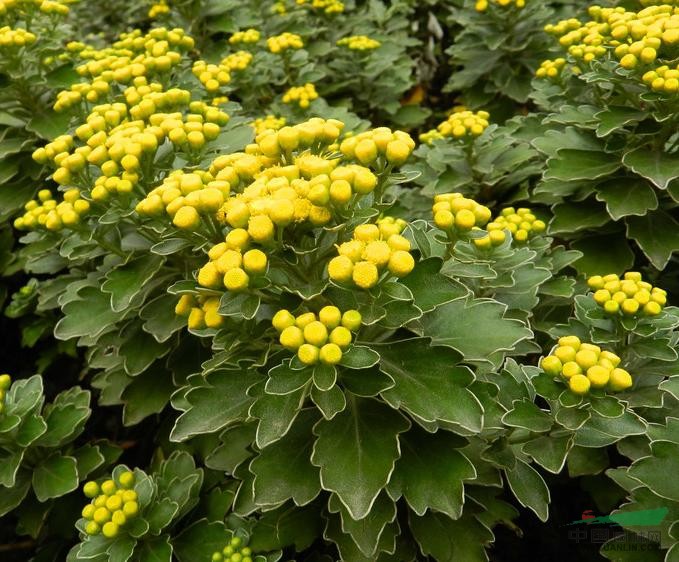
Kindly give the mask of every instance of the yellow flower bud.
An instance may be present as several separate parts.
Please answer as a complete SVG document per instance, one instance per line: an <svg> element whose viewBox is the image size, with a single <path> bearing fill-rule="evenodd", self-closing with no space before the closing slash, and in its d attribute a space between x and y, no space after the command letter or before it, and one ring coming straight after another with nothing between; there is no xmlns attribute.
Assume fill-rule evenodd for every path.
<svg viewBox="0 0 679 562"><path fill-rule="evenodd" d="M287 326L281 333L279 340L282 346L292 351L297 351L302 344L304 344L304 337L302 329L296 326Z"/></svg>
<svg viewBox="0 0 679 562"><path fill-rule="evenodd" d="M319 348L310 344L306 343L301 345L297 351L297 355L300 361L306 365L312 365L317 363L319 359Z"/></svg>
<svg viewBox="0 0 679 562"><path fill-rule="evenodd" d="M334 365L340 362L342 357L342 351L339 346L333 343L329 343L322 346L320 350L319 357L322 363L330 365Z"/></svg>
<svg viewBox="0 0 679 562"><path fill-rule="evenodd" d="M584 395L588 393L591 385L590 380L586 376L581 374L577 374L569 379L569 387L571 391L575 394L580 395Z"/></svg>

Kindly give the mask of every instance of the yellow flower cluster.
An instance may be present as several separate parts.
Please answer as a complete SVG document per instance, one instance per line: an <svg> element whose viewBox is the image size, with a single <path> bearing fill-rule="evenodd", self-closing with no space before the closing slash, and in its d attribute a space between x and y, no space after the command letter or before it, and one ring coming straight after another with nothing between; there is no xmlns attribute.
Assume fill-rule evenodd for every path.
<svg viewBox="0 0 679 562"><path fill-rule="evenodd" d="M676 63L676 46L679 42L679 8L664 2L662 5L651 5L639 11L628 11L621 7L614 8L590 7L589 14L592 19L584 24L576 19L565 20L555 25L548 25L544 30L559 37L560 44L568 49L568 53L575 59L586 63L612 52L622 68L630 70L640 68L642 72L642 81L655 91L672 94L679 91L679 67Z"/></svg>
<svg viewBox="0 0 679 562"><path fill-rule="evenodd" d="M491 211L486 206L482 205L471 199L465 198L461 193L436 194L432 210L434 223L439 228L450 234L461 233L466 233L470 231L475 227L482 227L487 224L492 215Z"/></svg>
<svg viewBox="0 0 679 562"><path fill-rule="evenodd" d="M373 50L378 48L382 45L380 42L364 35L358 35L343 38L337 41L337 46L345 46L350 49L360 51Z"/></svg>
<svg viewBox="0 0 679 562"><path fill-rule="evenodd" d="M535 75L538 78L544 78L555 79L559 77L566 64L566 60L561 57L554 60L547 59L541 63L540 67L536 70Z"/></svg>
<svg viewBox="0 0 679 562"><path fill-rule="evenodd" d="M0 0L0 17L11 12L23 19L30 12L36 9L45 14L52 14L65 15L69 13L69 8L67 4L72 3L73 0Z"/></svg>
<svg viewBox="0 0 679 562"><path fill-rule="evenodd" d="M36 35L21 28L13 29L8 26L0 27L0 48L20 48L34 43L37 39Z"/></svg>
<svg viewBox="0 0 679 562"><path fill-rule="evenodd" d="M76 71L83 77L89 77L89 81L72 85L70 89L59 93L54 107L55 111L62 111L84 100L93 103L99 102L101 96L108 94L112 83L128 84L140 77L149 77L168 72L182 61L182 51L190 50L194 45L194 40L179 28L168 30L164 28L154 28L145 35L139 30L120 35L120 40L114 43L112 47L98 50L78 42L69 43L66 48L86 62L76 67Z"/></svg>
<svg viewBox="0 0 679 562"><path fill-rule="evenodd" d="M493 219L493 221L487 224L486 228L489 232L509 230L512 234L513 240L519 243L525 242L532 237L545 231L546 227L545 222L539 219L527 208L517 208L509 207L502 210L500 215Z"/></svg>
<svg viewBox="0 0 679 562"><path fill-rule="evenodd" d="M170 8L165 0L160 0L160 1L152 5L149 10L148 15L149 19L154 19L166 14L170 13Z"/></svg>
<svg viewBox="0 0 679 562"><path fill-rule="evenodd" d="M253 28L251 28L244 31L239 31L233 34L229 39L229 43L232 45L243 43L244 44L249 44L256 43L260 40L261 36L260 32Z"/></svg>
<svg viewBox="0 0 679 562"><path fill-rule="evenodd" d="M201 226L201 216L214 215L230 194L230 185L228 181L216 179L208 172L199 170L187 173L182 170L175 170L169 174L162 184L149 192L147 196L138 203L135 209L141 216L156 217L165 213L172 218L174 224L177 228L194 231Z"/></svg>
<svg viewBox="0 0 679 562"><path fill-rule="evenodd" d="M0 377L0 416L4 412L5 406L5 402L6 394L10 387L12 382L11 378L9 374L2 374Z"/></svg>
<svg viewBox="0 0 679 562"><path fill-rule="evenodd" d="M225 241L214 246L208 251L209 261L198 272L197 280L201 286L212 289L219 289L223 288L235 292L242 291L248 288L251 277L262 275L266 272L268 262L266 254L258 249L246 249L250 241L250 236L245 229L234 229L226 236Z"/></svg>
<svg viewBox="0 0 679 562"><path fill-rule="evenodd" d="M202 295L196 296L189 294L183 294L175 307L175 315L188 317L187 324L189 329L198 330L207 328L218 329L224 324L225 318L219 314L220 297L206 297Z"/></svg>
<svg viewBox="0 0 679 562"><path fill-rule="evenodd" d="M14 227L19 230L26 230L42 228L52 231L58 231L65 228L73 228L80 223L81 217L89 211L90 203L80 197L80 191L74 188L64 192L63 201L59 203L53 199L51 191L47 189L41 190L38 194L38 199L29 201L24 207L26 213L14 221Z"/></svg>
<svg viewBox="0 0 679 562"><path fill-rule="evenodd" d="M340 145L339 149L346 157L355 159L365 166L386 164L393 166L400 166L406 162L415 147L415 143L410 135L402 131L393 131L386 127L379 127L344 139Z"/></svg>
<svg viewBox="0 0 679 562"><path fill-rule="evenodd" d="M296 317L287 310L280 310L273 317L272 324L279 333L279 340L282 346L291 351L296 352L299 359L304 365L313 365L319 362L330 365L340 363L344 351L349 347L352 341L352 332L356 332L360 328L362 321L361 314L355 310L348 310L343 313L336 306L325 306L319 311L318 316L314 312L303 313Z"/></svg>
<svg viewBox="0 0 679 562"><path fill-rule="evenodd" d="M297 5L309 6L312 9L316 11L322 11L327 14L335 14L344 12L345 7L344 3L338 0L296 0Z"/></svg>
<svg viewBox="0 0 679 562"><path fill-rule="evenodd" d="M666 291L642 280L640 272L628 272L624 274L622 281L616 273L603 276L592 276L587 281L588 285L594 292L593 297L597 304L603 308L606 313L613 315L621 314L625 316L636 316L642 314L649 316L655 316L661 313L667 301L667 295Z"/></svg>
<svg viewBox="0 0 679 562"><path fill-rule="evenodd" d="M221 61L221 66L225 67L229 71L241 71L246 69L250 64L253 58L252 54L246 51L239 51L229 55Z"/></svg>
<svg viewBox="0 0 679 562"><path fill-rule="evenodd" d="M425 143L430 144L437 139L452 137L458 139L465 137L477 137L481 135L488 126L489 113L485 111L472 112L461 107L453 110L449 117L434 129L420 135L420 141Z"/></svg>
<svg viewBox="0 0 679 562"><path fill-rule="evenodd" d="M502 245L506 240L506 234L504 230L494 230L486 229L489 231L480 237L473 237L472 240L476 247L482 250L488 250ZM474 226L471 231L481 231L481 228Z"/></svg>
<svg viewBox="0 0 679 562"><path fill-rule="evenodd" d="M263 118L258 118L251 124L255 131L255 135L261 135L265 131L270 129L276 131L283 127L286 123L286 119L283 117L277 117L274 115L270 114Z"/></svg>
<svg viewBox="0 0 679 562"><path fill-rule="evenodd" d="M93 481L87 482L83 488L84 495L93 500L83 508L82 515L88 522L85 527L85 531L89 536L101 534L108 539L112 539L118 536L121 529L129 521L137 516L139 511L139 506L137 502L137 493L133 490L135 483L135 476L133 472L127 471L120 474L117 482L112 479L105 481L100 485Z"/></svg>
<svg viewBox="0 0 679 562"><path fill-rule="evenodd" d="M213 94L231 81L230 73L228 68L222 64L218 65L213 64L209 64L202 60L198 60L193 65L192 70L193 74L197 77L208 93Z"/></svg>
<svg viewBox="0 0 679 562"><path fill-rule="evenodd" d="M303 86L290 87L284 94L282 99L283 103L290 104L297 104L302 109L309 108L310 102L318 98L318 94L313 83L307 83Z"/></svg>
<svg viewBox="0 0 679 562"><path fill-rule="evenodd" d="M338 246L338 256L331 259L328 265L328 274L331 280L344 284L352 284L362 289L369 289L377 285L384 272L399 278L408 275L413 269L415 265L414 259L410 253L410 242L404 237L399 234L393 233L389 234L389 229L375 224L364 224L356 227L354 231L352 240L345 242ZM383 230L388 236L383 236Z"/></svg>
<svg viewBox="0 0 679 562"><path fill-rule="evenodd" d="M521 9L525 7L525 0L477 0L475 6L476 11L481 12L485 12L488 8L490 3L502 7L506 7L514 5L517 9Z"/></svg>
<svg viewBox="0 0 679 562"><path fill-rule="evenodd" d="M290 49L294 50L303 48L304 44L301 36L293 33L285 32L282 34L268 38L266 42L268 50L274 54L278 54Z"/></svg>
<svg viewBox="0 0 679 562"><path fill-rule="evenodd" d="M631 375L624 369L618 367L621 358L610 351L602 351L599 346L583 342L576 336L565 336L558 339L558 344L551 354L543 358L541 362L541 368L551 376L561 376L567 380L570 390L574 393L580 395L587 394L591 388L601 389L605 388L614 392L623 391L631 387L633 383Z"/></svg>
<svg viewBox="0 0 679 562"><path fill-rule="evenodd" d="M229 544L224 547L222 551L217 551L212 554L211 562L252 562L252 550L248 547L242 545L242 541L240 537L234 536L229 542Z"/></svg>

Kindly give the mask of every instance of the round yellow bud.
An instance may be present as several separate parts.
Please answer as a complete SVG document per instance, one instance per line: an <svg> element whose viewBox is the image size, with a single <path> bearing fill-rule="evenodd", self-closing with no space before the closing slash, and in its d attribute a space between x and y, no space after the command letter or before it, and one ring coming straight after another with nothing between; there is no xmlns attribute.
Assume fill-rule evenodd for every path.
<svg viewBox="0 0 679 562"><path fill-rule="evenodd" d="M304 335L302 329L296 326L287 326L280 334L279 341L283 347L292 351L296 351L304 342Z"/></svg>
<svg viewBox="0 0 679 562"><path fill-rule="evenodd" d="M188 206L181 206L174 216L173 220L173 224L179 228L185 230L196 230L200 225L200 216L198 212L194 207Z"/></svg>
<svg viewBox="0 0 679 562"><path fill-rule="evenodd" d="M560 374L562 369L562 364L558 357L551 355L542 358L540 365L543 370L548 374L554 376Z"/></svg>
<svg viewBox="0 0 679 562"><path fill-rule="evenodd" d="M246 252L243 256L243 266L246 272L250 274L257 275L264 273L267 267L267 258L265 253L258 249L253 249Z"/></svg>
<svg viewBox="0 0 679 562"><path fill-rule="evenodd" d="M368 289L373 287L378 283L379 277L378 269L374 263L366 261L360 261L353 266L352 279L357 286L363 289Z"/></svg>
<svg viewBox="0 0 679 562"><path fill-rule="evenodd" d="M587 377L590 381L592 387L597 388L602 388L608 384L610 375L610 371L604 367L599 365L595 365L587 369Z"/></svg>
<svg viewBox="0 0 679 562"><path fill-rule="evenodd" d="M297 351L297 355L300 361L306 365L312 365L318 362L320 353L319 348L310 344L306 343L301 345Z"/></svg>
<svg viewBox="0 0 679 562"><path fill-rule="evenodd" d="M623 391L632 386L633 382L631 375L625 370L620 368L616 368L610 373L609 386L611 390L616 391Z"/></svg>
<svg viewBox="0 0 679 562"><path fill-rule="evenodd" d="M342 349L345 349L351 344L352 338L351 332L344 326L338 326L331 331L329 338L330 342L338 346Z"/></svg>
<svg viewBox="0 0 679 562"><path fill-rule="evenodd" d="M566 346L571 347L577 351L581 347L581 343L580 339L576 336L564 336L558 339L558 344L561 346Z"/></svg>
<svg viewBox="0 0 679 562"><path fill-rule="evenodd" d="M356 331L361 327L362 321L362 317L360 313L356 310L347 310L342 316L341 324L345 328L351 331Z"/></svg>
<svg viewBox="0 0 679 562"><path fill-rule="evenodd" d="M341 312L338 307L332 306L324 306L319 312L319 320L325 325L327 329L331 330L335 328L340 324L342 316Z"/></svg>
<svg viewBox="0 0 679 562"><path fill-rule="evenodd" d="M272 324L275 329L280 333L287 328L295 325L295 318L288 310L282 309L277 312L274 316L272 320Z"/></svg>
<svg viewBox="0 0 679 562"><path fill-rule="evenodd" d="M233 268L226 273L223 280L224 286L230 291L238 292L247 289L249 282L249 276L242 268Z"/></svg>
<svg viewBox="0 0 679 562"><path fill-rule="evenodd" d="M584 370L588 369L598 363L598 356L593 350L582 349L576 353L575 360Z"/></svg>
<svg viewBox="0 0 679 562"><path fill-rule="evenodd" d="M564 364L562 370L562 375L568 379L577 374L582 374L583 370L577 363L573 361L569 361Z"/></svg>
<svg viewBox="0 0 679 562"><path fill-rule="evenodd" d="M303 330L304 338L306 342L319 347L326 343L328 336L328 331L325 325L319 321L313 321L306 325Z"/></svg>
<svg viewBox="0 0 679 562"><path fill-rule="evenodd" d="M352 277L354 266L353 262L346 256L341 255L333 258L328 264L328 275L333 281L342 282L347 282L352 279Z"/></svg>
<svg viewBox="0 0 679 562"><path fill-rule="evenodd" d="M569 387L571 391L575 394L580 395L584 395L588 393L591 385L590 380L584 375L580 374L576 374L569 379Z"/></svg>
<svg viewBox="0 0 679 562"><path fill-rule="evenodd" d="M320 350L319 356L322 363L330 365L334 365L340 362L342 357L342 352L341 348L337 345L333 343L329 343L322 346Z"/></svg>

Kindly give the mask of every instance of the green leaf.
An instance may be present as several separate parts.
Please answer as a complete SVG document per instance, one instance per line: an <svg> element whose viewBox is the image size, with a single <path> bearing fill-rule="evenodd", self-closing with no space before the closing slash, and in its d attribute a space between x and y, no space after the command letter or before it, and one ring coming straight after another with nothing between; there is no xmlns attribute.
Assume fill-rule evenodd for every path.
<svg viewBox="0 0 679 562"><path fill-rule="evenodd" d="M505 305L490 299L472 299L470 300L458 300L442 305L426 315L419 321L423 328L423 335L431 337L434 344L449 346L461 353L467 361L476 361L488 363L499 366L504 358L498 356L498 352L513 350L518 343L533 336L533 332L521 321L504 317L507 309Z"/></svg>
<svg viewBox="0 0 679 562"><path fill-rule="evenodd" d="M166 497L157 499L152 503L149 509L145 512L144 517L149 525L149 532L156 535L160 533L173 519L179 510L179 504Z"/></svg>
<svg viewBox="0 0 679 562"><path fill-rule="evenodd" d="M600 274L616 273L621 274L632 267L634 260L634 254L623 234L619 233L611 235L599 235L583 238L573 242L572 247L582 252L583 256L574 263L574 267L580 272L588 276Z"/></svg>
<svg viewBox="0 0 679 562"><path fill-rule="evenodd" d="M645 119L648 115L646 112L633 108L622 106L608 106L606 109L595 114L594 116L599 122L596 132L598 137L604 137L630 123L636 123Z"/></svg>
<svg viewBox="0 0 679 562"><path fill-rule="evenodd" d="M56 447L73 439L75 435L80 434L91 413L89 406L90 402L90 392L83 390L79 387L74 387L57 395L53 404L46 406L43 412L44 418L47 425L46 431L40 438L37 444L47 447Z"/></svg>
<svg viewBox="0 0 679 562"><path fill-rule="evenodd" d="M99 446L86 444L74 451L71 455L76 459L78 474L80 481L84 480L88 475L105 463L106 459L100 450Z"/></svg>
<svg viewBox="0 0 679 562"><path fill-rule="evenodd" d="M600 184L596 186L597 193L596 198L606 204L606 208L610 216L615 220L631 215L643 216L650 210L655 210L658 206L658 200L654 190L647 182L639 178L618 178Z"/></svg>
<svg viewBox="0 0 679 562"><path fill-rule="evenodd" d="M232 474L243 462L253 456L251 449L254 432L254 428L250 425L236 425L224 431L220 436L221 444L214 449L206 458L205 463L207 467L215 470L224 471Z"/></svg>
<svg viewBox="0 0 679 562"><path fill-rule="evenodd" d="M223 523L221 522L209 522L205 519L201 519L182 531L179 535L172 539L172 544L176 558L181 562L194 562L206 560L210 560L213 553L222 550L229 537Z"/></svg>
<svg viewBox="0 0 679 562"><path fill-rule="evenodd" d="M657 210L642 217L628 217L627 222L627 235L636 241L641 249L655 267L659 270L663 270L669 261L673 253L679 249L679 223L667 213L661 210Z"/></svg>
<svg viewBox="0 0 679 562"><path fill-rule="evenodd" d="M428 312L440 305L465 296L469 293L468 289L460 282L439 273L443 262L440 258L430 258L417 263L412 272L400 282L410 289L414 298L414 304L424 312Z"/></svg>
<svg viewBox="0 0 679 562"><path fill-rule="evenodd" d="M459 446L459 439L452 434L441 430L434 434L426 432L418 427L414 427L408 432L400 436L400 440L402 453L388 487L389 493L395 501L402 496L415 513L422 515L428 510L444 513L453 519L457 519L461 516L464 503L464 488L463 481L476 478L476 471L472 463L454 447Z"/></svg>
<svg viewBox="0 0 679 562"><path fill-rule="evenodd" d="M58 452L45 460L34 468L32 480L33 489L38 500L42 502L52 498L56 498L64 495L77 489L79 480L78 475L76 458L68 456L62 456Z"/></svg>
<svg viewBox="0 0 679 562"><path fill-rule="evenodd" d="M510 487L520 504L532 510L542 522L548 521L549 509L550 494L546 484L540 474L528 464L521 460L517 459L517 463L513 469L505 469L505 476Z"/></svg>
<svg viewBox="0 0 679 562"><path fill-rule="evenodd" d="M314 432L318 436L312 456L312 463L321 469L321 482L323 489L336 493L354 519L359 520L367 515L379 493L389 480L400 451L398 435L409 428L409 422L397 412L380 402L371 399L351 398L348 402L346 409L329 421L321 420L315 427Z"/></svg>
<svg viewBox="0 0 679 562"><path fill-rule="evenodd" d="M572 234L581 230L588 230L592 228L602 226L610 221L609 215L604 205L594 201L589 201L585 203L581 202L566 202L556 205L552 208L553 218L549 226L549 230L550 234L557 234L561 233Z"/></svg>
<svg viewBox="0 0 679 562"><path fill-rule="evenodd" d="M327 365L320 363L313 368L313 380L316 388L322 391L328 391L334 386L337 380L337 370L334 365Z"/></svg>
<svg viewBox="0 0 679 562"><path fill-rule="evenodd" d="M143 325L143 330L153 336L157 342L162 343L166 341L176 332L183 328L186 324L186 319L175 314L174 310L177 300L173 295L167 294L159 297L147 303L141 310L139 315L141 319L145 321Z"/></svg>
<svg viewBox="0 0 679 562"><path fill-rule="evenodd" d="M378 548L383 533L389 524L393 522L396 516L396 506L386 493L381 493L375 502L368 516L358 521L352 519L345 507L340 502L336 495L331 495L328 504L328 508L331 513L339 513L341 518L341 526L342 532L349 535L363 555L367 557L374 557Z"/></svg>
<svg viewBox="0 0 679 562"><path fill-rule="evenodd" d="M323 527L323 518L319 512L318 507L313 504L302 508L294 506L287 506L263 514L260 518L256 519L249 544L253 551L275 551L292 545L298 553L308 548L320 535Z"/></svg>
<svg viewBox="0 0 679 562"><path fill-rule="evenodd" d="M247 395L248 388L262 379L261 375L253 371L216 371L206 376L206 381L210 386L195 388L187 392L186 399L191 406L176 421L170 436L172 441L179 442L194 436L218 431L227 425L243 419L247 416L247 412L254 399Z"/></svg>
<svg viewBox="0 0 679 562"><path fill-rule="evenodd" d="M310 459L314 442L312 427L320 419L316 410L303 410L297 417L285 436L264 448L250 464L250 471L255 475L254 484L254 493L255 503L262 506L276 506L290 499L299 507L311 502L321 491L318 468L312 465Z"/></svg>
<svg viewBox="0 0 679 562"><path fill-rule="evenodd" d="M679 155L675 154L670 154L661 150L650 150L644 146L623 154L622 163L629 169L650 181L661 189L666 189L671 181L679 177Z"/></svg>
<svg viewBox="0 0 679 562"><path fill-rule="evenodd" d="M326 420L330 420L346 408L346 400L344 392L339 387L335 386L326 391L319 390L317 386L313 386L311 392L311 399L321 412Z"/></svg>
<svg viewBox="0 0 679 562"><path fill-rule="evenodd" d="M525 399L520 401L515 401L512 406L514 408L508 412L503 416L502 421L506 425L525 429L535 432L546 432L552 427L552 419L547 412L543 411L531 401Z"/></svg>
<svg viewBox="0 0 679 562"><path fill-rule="evenodd" d="M63 134L68 128L72 117L69 111L60 113L48 109L45 111L34 115L26 125L26 129L37 134L42 138L50 141Z"/></svg>
<svg viewBox="0 0 679 562"><path fill-rule="evenodd" d="M432 512L428 512L422 516L418 516L412 513L409 514L410 528L423 554L439 561L485 562L489 559L485 547L490 544L494 538L492 532L483 525L474 517L467 516L455 521L444 515Z"/></svg>
<svg viewBox="0 0 679 562"><path fill-rule="evenodd" d="M156 360L167 354L170 350L169 345L160 343L151 335L144 331L138 322L131 326L127 326L123 329L123 333L126 339L119 348L119 354L123 359L123 365L127 374L133 377L145 372Z"/></svg>
<svg viewBox="0 0 679 562"><path fill-rule="evenodd" d="M136 543L136 540L128 536L119 536L113 540L108 549L108 562L127 562L131 557L134 551Z"/></svg>
<svg viewBox="0 0 679 562"><path fill-rule="evenodd" d="M145 540L140 544L139 548L135 550L135 554L137 554L139 562L172 562L172 557L173 549L168 536L164 535L155 539Z"/></svg>
<svg viewBox="0 0 679 562"><path fill-rule="evenodd" d="M78 291L76 299L69 302L63 307L63 316L55 326L54 334L57 339L64 340L82 336L95 337L103 332L111 325L119 321L123 316L123 312L114 312L111 308L111 298L106 294L93 287L85 287Z"/></svg>
<svg viewBox="0 0 679 562"><path fill-rule="evenodd" d="M270 394L282 395L291 393L301 389L311 380L313 371L310 369L292 369L290 365L290 360L286 360L281 364L271 369L268 374L269 378L266 383L265 391Z"/></svg>
<svg viewBox="0 0 679 562"><path fill-rule="evenodd" d="M570 149L566 148L558 150L556 157L552 157L547 160L547 169L544 175L544 179L554 179L567 181L596 179L611 174L621 167L619 156L610 153L587 150Z"/></svg>
<svg viewBox="0 0 679 562"><path fill-rule="evenodd" d="M141 374L135 377L122 393L121 400L124 404L123 415L123 423L127 426L135 425L152 414L160 413L168 403L172 394L176 389L173 384L171 370L156 365L152 368L148 369Z"/></svg>
<svg viewBox="0 0 679 562"><path fill-rule="evenodd" d="M483 424L483 408L474 394L467 388L474 380L474 374L468 367L457 365L462 358L458 353L444 347L431 347L429 338L416 338L380 346L380 370L393 379L395 385L382 393L383 398L395 408L402 408L412 415L426 422L435 422L439 421L452 423L474 432L480 431Z"/></svg>
<svg viewBox="0 0 679 562"><path fill-rule="evenodd" d="M377 364L380 359L379 353L365 346L353 345L343 353L340 365L350 369L367 369Z"/></svg>
<svg viewBox="0 0 679 562"><path fill-rule="evenodd" d="M256 402L252 405L249 412L250 416L259 419L256 435L257 446L261 449L283 437L287 432L301 409L305 398L305 392L301 388L296 391L283 395L264 394L257 398Z"/></svg>
<svg viewBox="0 0 679 562"><path fill-rule="evenodd" d="M153 278L165 261L162 257L143 255L109 271L106 275L106 280L102 285L102 292L111 294L110 301L113 312L121 312L129 307L134 297L141 292L145 284Z"/></svg>
<svg viewBox="0 0 679 562"><path fill-rule="evenodd" d="M11 488L14 486L18 471L24 456L24 450L14 451L9 451L4 449L0 449L0 486L7 488Z"/></svg>
<svg viewBox="0 0 679 562"><path fill-rule="evenodd" d="M41 408L44 400L43 393L43 383L41 375L34 375L27 379L22 379L17 381L12 384L5 398L5 402L6 406L5 415L9 416L12 415L22 418L28 413L36 409Z"/></svg>
<svg viewBox="0 0 679 562"><path fill-rule="evenodd" d="M31 475L28 470L24 470L17 473L14 484L0 490L0 517L5 515L21 504L31 487ZM0 469L0 476L5 471L4 467ZM0 463L5 461L0 454Z"/></svg>
<svg viewBox="0 0 679 562"><path fill-rule="evenodd" d="M523 451L528 454L541 466L552 473L557 474L563 469L568 453L572 446L573 442L572 435L559 436L561 437L549 436L541 436L526 443L523 447Z"/></svg>
<svg viewBox="0 0 679 562"><path fill-rule="evenodd" d="M15 437L15 443L22 447L26 448L34 442L47 431L47 425L44 420L40 415L35 414L29 416L24 419Z"/></svg>
<svg viewBox="0 0 679 562"><path fill-rule="evenodd" d="M679 444L668 441L656 441L651 443L652 454L634 462L628 470L628 474L640 481L658 496L679 502L679 480L669 475L676 475L679 468Z"/></svg>

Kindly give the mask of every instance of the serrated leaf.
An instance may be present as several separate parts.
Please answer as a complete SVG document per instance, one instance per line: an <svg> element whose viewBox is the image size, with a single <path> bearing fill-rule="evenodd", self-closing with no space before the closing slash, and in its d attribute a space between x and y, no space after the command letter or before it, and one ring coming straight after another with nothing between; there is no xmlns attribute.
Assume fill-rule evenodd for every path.
<svg viewBox="0 0 679 562"><path fill-rule="evenodd" d="M506 413L502 418L502 422L508 426L521 428L536 432L544 432L549 430L553 424L552 419L547 412L543 411L531 401L525 399L520 401L516 401L512 404L513 409Z"/></svg>
<svg viewBox="0 0 679 562"><path fill-rule="evenodd" d="M414 304L424 312L430 311L440 305L465 296L469 293L468 289L461 283L439 273L443 262L440 258L430 258L417 263L412 272L400 282L410 289L414 298Z"/></svg>
<svg viewBox="0 0 679 562"><path fill-rule="evenodd" d="M305 394L304 389L300 389L284 395L278 395L264 394L258 397L255 403L251 406L249 415L259 420L257 428L256 439L257 446L261 449L283 437L287 432L303 405Z"/></svg>
<svg viewBox="0 0 679 562"><path fill-rule="evenodd" d="M411 414L427 422L450 422L471 431L480 431L483 424L483 408L473 393L467 387L474 381L474 374L468 367L457 365L461 358L457 352L443 347L431 347L429 338L416 338L380 346L380 369L394 380L394 386L382 393L383 398L395 408L402 408Z"/></svg>
<svg viewBox="0 0 679 562"><path fill-rule="evenodd" d="M46 459L41 463L36 466L33 472L32 482L34 492L39 501L43 502L49 499L62 496L77 489L79 480L78 475L76 458L66 456L56 453Z"/></svg>
<svg viewBox="0 0 679 562"><path fill-rule="evenodd" d="M395 499L403 496L415 513L422 515L428 510L444 513L453 519L457 519L461 516L464 503L464 488L463 481L476 478L476 471L472 463L460 452L455 449L459 444L457 437L443 430L433 434L415 427L400 437L402 453L388 487L390 495Z"/></svg>
<svg viewBox="0 0 679 562"><path fill-rule="evenodd" d="M572 435L559 436L561 437L549 436L545 436L539 437L528 442L523 446L523 451L528 454L541 466L552 473L557 474L563 469L569 451L573 443Z"/></svg>
<svg viewBox="0 0 679 562"><path fill-rule="evenodd" d="M110 294L110 304L113 312L123 312L131 303L133 298L142 290L144 286L158 271L164 262L161 257L145 254L109 271L106 275L106 279L101 286L102 292Z"/></svg>
<svg viewBox="0 0 679 562"><path fill-rule="evenodd" d="M597 193L596 198L606 204L606 208L610 216L615 220L631 215L642 216L650 210L655 210L658 206L658 200L654 190L647 182L639 178L617 178L597 185L596 189Z"/></svg>
<svg viewBox="0 0 679 562"><path fill-rule="evenodd" d="M505 473L509 486L521 505L530 509L537 515L540 520L544 522L548 519L549 511L550 494L546 484L540 474L528 464L521 460L517 460L516 466L512 469L505 469Z"/></svg>
<svg viewBox="0 0 679 562"><path fill-rule="evenodd" d="M409 422L397 412L376 400L352 397L348 402L346 409L329 421L321 420L315 427L314 432L318 437L312 455L312 463L321 469L321 482L323 489L336 493L354 519L359 520L367 515L380 491L387 483L393 470L395 461L399 455L398 435L409 428Z"/></svg>
<svg viewBox="0 0 679 562"><path fill-rule="evenodd" d="M209 374L206 379L210 386L201 387L190 390L185 398L191 406L176 421L170 436L171 440L177 442L182 441L194 436L217 431L223 428L230 423L244 419L250 406L255 400L247 394L247 390L264 377L253 371L216 371Z"/></svg>
<svg viewBox="0 0 679 562"><path fill-rule="evenodd" d="M567 180L567 181L596 179L611 174L622 166L618 155L603 152L565 148L558 150L556 157L552 157L547 160L547 169L544 175L545 179Z"/></svg>
<svg viewBox="0 0 679 562"><path fill-rule="evenodd" d="M641 147L624 154L622 161L625 166L634 172L647 179L661 189L666 189L671 181L679 177L679 155L675 154L670 154L661 150L650 150L645 147Z"/></svg>
<svg viewBox="0 0 679 562"><path fill-rule="evenodd" d="M410 512L409 516L410 528L424 555L441 561L487 562L488 556L485 548L494 538L492 532L472 516L465 516L455 522L443 514L429 512L420 517Z"/></svg>
<svg viewBox="0 0 679 562"><path fill-rule="evenodd" d="M314 441L312 427L320 418L315 410L303 410L297 417L285 436L264 448L250 464L250 471L255 475L254 484L254 496L256 504L264 506L272 506L281 504L289 499L299 506L307 505L321 492L318 468L312 465L310 460Z"/></svg>
<svg viewBox="0 0 679 562"><path fill-rule="evenodd" d="M679 223L669 214L661 210L657 210L649 213L642 217L627 217L627 237L634 239L656 269L663 270L669 261L673 253L679 249Z"/></svg>
<svg viewBox="0 0 679 562"><path fill-rule="evenodd" d="M679 481L675 478L667 476L676 474L679 469L679 444L668 441L656 441L651 443L652 454L634 462L628 470L629 475L645 484L651 491L660 496L675 501L679 501Z"/></svg>
<svg viewBox="0 0 679 562"><path fill-rule="evenodd" d="M82 336L95 337L99 335L112 325L119 321L123 316L123 312L116 312L111 309L111 296L93 287L85 287L77 292L77 298L64 305L62 310L64 315L55 327L54 334L57 339L64 340Z"/></svg>

